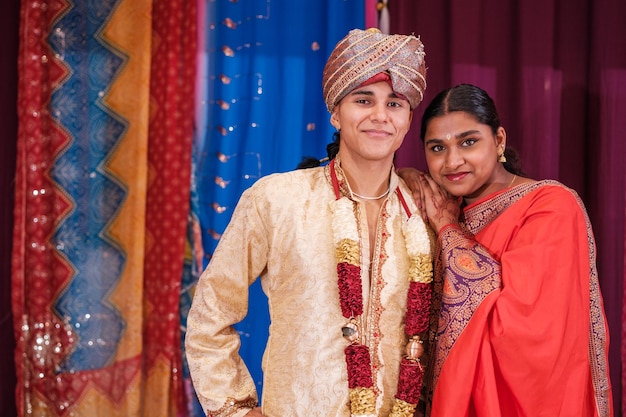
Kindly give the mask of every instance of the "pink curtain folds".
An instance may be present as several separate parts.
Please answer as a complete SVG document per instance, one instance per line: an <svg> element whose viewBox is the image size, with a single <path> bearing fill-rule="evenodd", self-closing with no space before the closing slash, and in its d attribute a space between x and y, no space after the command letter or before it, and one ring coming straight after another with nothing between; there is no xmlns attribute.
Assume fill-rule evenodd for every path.
<svg viewBox="0 0 626 417"><path fill-rule="evenodd" d="M2 383L0 385L0 411L3 415L12 416L16 415L15 398L15 389L16 379L13 352L15 345L13 337L13 318L11 308L11 261L14 193L14 180L16 160L17 114L16 104L17 98L17 67L19 12L19 0L10 0L5 2L3 11L0 15L0 36L3 40L0 45L0 76L0 126L2 133L0 140L0 193L3 197L3 202L0 206L0 235L0 299L0 337L2 341L0 345L0 367L3 371Z"/></svg>
<svg viewBox="0 0 626 417"><path fill-rule="evenodd" d="M456 0L441 2L390 0L391 32L419 34L425 44L428 69L427 103L441 89L464 82L477 84L487 90L497 103L503 123L508 133L508 143L520 152L524 169L531 177L556 179L577 190L588 208L597 241L599 277L607 314L611 339L610 364L616 413L624 413L626 406L623 397L623 368L625 359L623 310L624 300L625 183L626 129L623 119L626 114L626 3L618 0L574 0L566 3L550 0L499 1L495 0ZM398 156L398 164L424 166L419 130L421 111L418 107L414 120L415 126Z"/></svg>

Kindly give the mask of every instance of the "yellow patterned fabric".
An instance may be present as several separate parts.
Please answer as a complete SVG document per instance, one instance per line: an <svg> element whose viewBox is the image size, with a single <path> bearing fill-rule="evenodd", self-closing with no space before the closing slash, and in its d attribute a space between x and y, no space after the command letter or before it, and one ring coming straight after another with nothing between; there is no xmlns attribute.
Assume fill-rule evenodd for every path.
<svg viewBox="0 0 626 417"><path fill-rule="evenodd" d="M424 92L426 88L426 72L424 47L420 39L412 35L390 35L384 34L377 30L367 30L353 29L335 47L325 66L323 76L323 95L328 110L332 112L337 103L351 91L367 80L376 75L383 72L387 73L390 77L393 90L408 99L412 110L422 101Z"/></svg>
<svg viewBox="0 0 626 417"><path fill-rule="evenodd" d="M263 361L264 379L262 409L266 416L350 417L348 384L344 350L349 342L342 337L342 328L346 322L339 303L335 247L333 240L331 203L336 201L327 166L271 175L259 180L243 194L208 266L199 281L188 320L186 351L194 386L205 411L214 416L240 416L250 409L246 401L257 398L254 383L238 352L240 338L232 326L243 319L248 309L248 287L259 275L264 290L268 297L271 324ZM362 269L364 311L359 324L372 355L376 416L389 416L397 386L399 364L406 344L403 319L405 313L410 263L402 231L406 215L395 189L399 186L406 197L412 194L393 172L390 191L383 206L372 263L360 261L370 259L369 238L363 238L359 262ZM364 202L358 204L358 228L367 230ZM350 192L338 167L342 193L349 196ZM418 213L411 198L405 198L411 212ZM222 412L225 405L232 405L228 412Z"/></svg>

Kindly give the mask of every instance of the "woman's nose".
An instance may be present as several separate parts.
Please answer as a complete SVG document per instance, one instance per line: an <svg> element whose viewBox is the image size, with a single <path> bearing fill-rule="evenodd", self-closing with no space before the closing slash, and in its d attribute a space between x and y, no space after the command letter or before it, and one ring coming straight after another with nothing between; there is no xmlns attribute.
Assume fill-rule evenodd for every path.
<svg viewBox="0 0 626 417"><path fill-rule="evenodd" d="M447 152L446 152L444 164L446 168L454 169L463 164L463 159L461 153L456 150L453 148L449 148Z"/></svg>

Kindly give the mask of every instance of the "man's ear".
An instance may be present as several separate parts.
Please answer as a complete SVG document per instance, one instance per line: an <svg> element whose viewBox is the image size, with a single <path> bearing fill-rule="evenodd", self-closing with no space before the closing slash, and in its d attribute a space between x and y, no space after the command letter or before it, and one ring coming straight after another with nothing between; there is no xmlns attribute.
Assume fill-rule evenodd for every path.
<svg viewBox="0 0 626 417"><path fill-rule="evenodd" d="M330 122L333 127L338 131L340 130L340 124L338 114L337 107L334 108L330 116Z"/></svg>

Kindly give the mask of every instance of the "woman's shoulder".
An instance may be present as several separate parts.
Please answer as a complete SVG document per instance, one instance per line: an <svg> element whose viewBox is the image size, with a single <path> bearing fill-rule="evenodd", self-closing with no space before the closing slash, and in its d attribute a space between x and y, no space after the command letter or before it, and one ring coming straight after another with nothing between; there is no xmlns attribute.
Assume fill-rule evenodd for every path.
<svg viewBox="0 0 626 417"><path fill-rule="evenodd" d="M575 190L556 180L545 179L543 180L530 180L524 183L529 190L529 192L534 192L541 195L548 195L563 196L568 195L574 198L579 198L579 194Z"/></svg>
<svg viewBox="0 0 626 417"><path fill-rule="evenodd" d="M556 180L546 179L547 180L528 181L520 186L525 198L522 198L521 201L530 200L531 206L540 208L550 206L558 208L560 210L564 210L568 207L574 209L579 208L586 211L583 201L575 189L571 188L564 184Z"/></svg>
<svg viewBox="0 0 626 417"><path fill-rule="evenodd" d="M531 218L540 219L552 223L558 223L570 219L587 217L585 208L576 191L557 181L551 180L530 180L526 179L512 188L500 193L487 200L466 207L464 211L466 227L473 233L477 233L484 227L498 218L505 221L524 222Z"/></svg>

